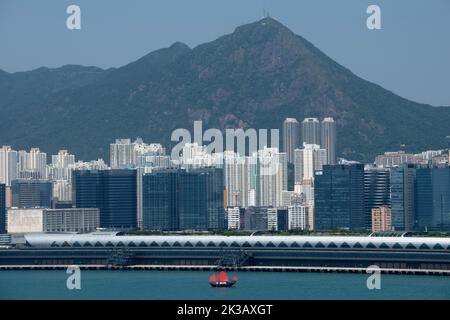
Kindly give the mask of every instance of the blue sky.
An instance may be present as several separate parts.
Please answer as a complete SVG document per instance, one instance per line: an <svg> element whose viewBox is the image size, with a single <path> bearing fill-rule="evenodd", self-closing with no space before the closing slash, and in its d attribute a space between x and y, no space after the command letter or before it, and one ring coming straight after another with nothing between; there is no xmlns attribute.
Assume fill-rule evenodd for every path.
<svg viewBox="0 0 450 320"><path fill-rule="evenodd" d="M67 64L95 65L103 68L116 67L126 64L156 49L168 46L176 41L181 41L192 47L231 32L239 25L255 21L262 17L264 8L275 18L310 41L332 58L360 76L411 100L436 105L450 105L450 1L446 0L340 0L133 0L129 1L121 0L0 0L0 69L10 72L29 70L42 66L55 67ZM82 12L82 30L70 31L66 28L66 7L71 4L80 5ZM376 4L381 7L382 19L382 30L370 31L366 28L366 9L369 4Z"/></svg>

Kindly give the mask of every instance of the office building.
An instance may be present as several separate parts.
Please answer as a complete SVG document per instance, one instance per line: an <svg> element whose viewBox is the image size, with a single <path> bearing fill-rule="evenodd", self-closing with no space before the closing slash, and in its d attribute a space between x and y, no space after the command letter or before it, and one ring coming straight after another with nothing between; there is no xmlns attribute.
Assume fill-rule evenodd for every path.
<svg viewBox="0 0 450 320"><path fill-rule="evenodd" d="M287 207L279 207L281 208L277 208L277 221L278 225L277 230L280 231L287 231L289 228L288 214L288 210Z"/></svg>
<svg viewBox="0 0 450 320"><path fill-rule="evenodd" d="M316 172L315 181L315 186L314 227L317 230L345 229L347 230L365 230L364 201L364 166L361 164L353 164L351 165L327 165L323 166L323 170Z"/></svg>
<svg viewBox="0 0 450 320"><path fill-rule="evenodd" d="M395 231L410 231L414 228L415 206L415 181L416 169L414 165L404 165L390 169L390 180L392 219L392 226Z"/></svg>
<svg viewBox="0 0 450 320"><path fill-rule="evenodd" d="M365 209L366 229L371 231L372 227L372 209L375 208L387 206L390 207L390 170L382 168L369 167L364 170L364 193Z"/></svg>
<svg viewBox="0 0 450 320"><path fill-rule="evenodd" d="M179 179L180 171L176 169L168 169L144 174L142 179L143 179L142 195L143 201L143 212L142 216L143 220L143 229L150 230L179 230Z"/></svg>
<svg viewBox="0 0 450 320"><path fill-rule="evenodd" d="M215 168L201 168L180 172L179 181L179 228L182 230L197 230L220 229L225 229L224 186L223 169Z"/></svg>
<svg viewBox="0 0 450 320"><path fill-rule="evenodd" d="M326 117L328 118L324 118L321 124L321 147L326 150L326 163L333 165L336 163L336 125L334 119L330 117Z"/></svg>
<svg viewBox="0 0 450 320"><path fill-rule="evenodd" d="M38 207L47 208L51 208L52 194L52 184L49 180L29 179L19 179L12 181L11 191L12 193L12 207L21 208L33 208Z"/></svg>
<svg viewBox="0 0 450 320"><path fill-rule="evenodd" d="M98 208L100 211L100 226L103 228L126 229L133 229L137 227L137 177L136 170L118 169L112 170L77 170L73 172L73 194L72 198L76 208Z"/></svg>
<svg viewBox="0 0 450 320"><path fill-rule="evenodd" d="M283 152L287 154L288 163L294 163L294 150L300 146L300 125L298 121L294 118L286 118L283 124L282 132L283 136Z"/></svg>
<svg viewBox="0 0 450 320"><path fill-rule="evenodd" d="M268 207L250 207L245 210L244 219L244 229L250 231L266 231L268 230L267 211Z"/></svg>
<svg viewBox="0 0 450 320"><path fill-rule="evenodd" d="M164 169L145 174L143 175L143 229L156 230L197 230L222 229L226 227L225 223L224 194L223 170L216 168L202 168L187 171L183 169Z"/></svg>
<svg viewBox="0 0 450 320"><path fill-rule="evenodd" d="M7 220L6 211L6 185L4 184L0 184L0 234L6 233L6 218Z"/></svg>
<svg viewBox="0 0 450 320"><path fill-rule="evenodd" d="M433 231L431 230L446 231L450 230L450 167L440 168L430 168L420 168L416 169L416 190L415 194L416 198L416 229L423 231L424 230Z"/></svg>
<svg viewBox="0 0 450 320"><path fill-rule="evenodd" d="M380 207L376 207L372 208L371 217L372 222L371 223L371 228L372 232L379 232L392 231L392 215L391 208L390 208L386 206L382 206Z"/></svg>
<svg viewBox="0 0 450 320"><path fill-rule="evenodd" d="M8 210L8 233L52 232L88 232L95 231L99 226L99 210L95 208L80 208L58 209L45 209L41 208L21 209L12 208Z"/></svg>

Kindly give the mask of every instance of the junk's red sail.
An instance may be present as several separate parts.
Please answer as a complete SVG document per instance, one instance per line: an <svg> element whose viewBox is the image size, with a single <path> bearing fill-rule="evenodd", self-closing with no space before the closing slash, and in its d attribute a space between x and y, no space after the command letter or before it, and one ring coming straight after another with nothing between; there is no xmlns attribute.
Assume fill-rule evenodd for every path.
<svg viewBox="0 0 450 320"><path fill-rule="evenodd" d="M221 272L220 272L217 278L217 281L222 282L228 282L229 280L228 275L223 271Z"/></svg>
<svg viewBox="0 0 450 320"><path fill-rule="evenodd" d="M216 281L216 276L213 274L212 274L209 279L209 282L216 282L217 280Z"/></svg>
<svg viewBox="0 0 450 320"><path fill-rule="evenodd" d="M232 281L235 282L239 279L238 278L235 274L232 278Z"/></svg>

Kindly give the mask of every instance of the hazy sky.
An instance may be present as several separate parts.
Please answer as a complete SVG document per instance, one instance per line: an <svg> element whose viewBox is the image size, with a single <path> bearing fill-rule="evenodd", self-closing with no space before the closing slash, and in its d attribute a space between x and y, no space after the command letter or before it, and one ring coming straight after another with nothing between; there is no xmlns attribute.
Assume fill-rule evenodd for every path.
<svg viewBox="0 0 450 320"><path fill-rule="evenodd" d="M239 25L255 21L262 17L264 8L274 17L297 33L306 38L332 58L360 76L411 100L438 105L450 105L450 1L445 0L273 0L72 0L0 0L0 69L10 72L29 70L42 66L57 67L66 64L95 65L103 68L116 67L126 64L156 49L168 46L176 41L181 41L192 47L231 32ZM66 7L71 4L80 5L82 13L82 30L69 31L66 27ZM369 4L376 4L381 7L382 19L382 30L369 31L366 26L366 9Z"/></svg>

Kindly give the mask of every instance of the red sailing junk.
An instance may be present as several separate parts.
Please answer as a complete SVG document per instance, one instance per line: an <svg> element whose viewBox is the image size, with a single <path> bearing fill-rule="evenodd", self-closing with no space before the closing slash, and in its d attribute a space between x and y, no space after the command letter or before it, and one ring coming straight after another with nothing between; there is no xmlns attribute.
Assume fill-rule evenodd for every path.
<svg viewBox="0 0 450 320"><path fill-rule="evenodd" d="M212 287L232 287L237 281L237 276L235 275L233 276L231 282L226 272L222 271L217 275L213 274L210 277L209 282Z"/></svg>

